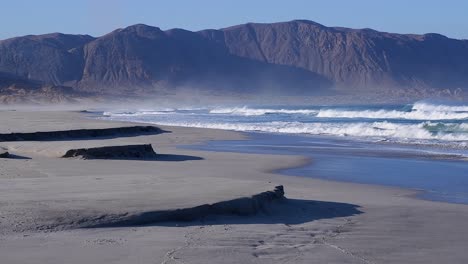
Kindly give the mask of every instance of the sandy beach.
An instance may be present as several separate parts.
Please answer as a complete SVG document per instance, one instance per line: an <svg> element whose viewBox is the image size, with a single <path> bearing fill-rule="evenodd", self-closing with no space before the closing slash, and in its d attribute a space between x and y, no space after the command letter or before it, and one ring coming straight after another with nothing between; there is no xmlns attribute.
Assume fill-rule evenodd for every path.
<svg viewBox="0 0 468 264"><path fill-rule="evenodd" d="M89 138L59 138L42 141L0 141L0 146L8 151L10 158L0 158L0 263L210 263L468 263L466 248L468 241L468 206L427 201L414 198L415 191L396 188L328 181L275 174L277 170L297 166L313 161L297 156L267 155L200 151L184 149L177 146L203 143L210 140L243 139L243 134L222 130L160 126L164 133L123 135ZM128 127L147 124L102 121L94 119L87 113L55 111L51 112L1 111L0 116L0 134ZM286 199L269 203L259 213L244 215L208 215L193 221L150 222L143 224L131 224L122 220L170 210L189 208L247 197L271 190L280 185L284 186ZM109 146L137 145L150 143L159 157L155 159L97 159L61 158L68 150Z"/></svg>

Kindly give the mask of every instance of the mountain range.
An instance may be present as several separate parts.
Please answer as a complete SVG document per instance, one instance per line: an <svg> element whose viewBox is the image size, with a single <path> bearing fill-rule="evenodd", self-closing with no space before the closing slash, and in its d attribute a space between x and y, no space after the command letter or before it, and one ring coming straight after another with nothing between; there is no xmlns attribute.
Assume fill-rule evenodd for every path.
<svg viewBox="0 0 468 264"><path fill-rule="evenodd" d="M439 34L400 34L381 32L370 29L354 29L338 27L327 27L311 21L296 20L294 21L268 24L250 23L217 30L210 29L194 32L181 29L162 30L157 27L139 24L115 30L101 37L55 33L17 37L0 41L0 100L4 102L26 101L31 97L54 101L71 100L82 97L157 97L183 92L198 92L217 95L262 94L296 95L359 94L374 94L384 96L466 96L468 89L468 40L451 39Z"/></svg>

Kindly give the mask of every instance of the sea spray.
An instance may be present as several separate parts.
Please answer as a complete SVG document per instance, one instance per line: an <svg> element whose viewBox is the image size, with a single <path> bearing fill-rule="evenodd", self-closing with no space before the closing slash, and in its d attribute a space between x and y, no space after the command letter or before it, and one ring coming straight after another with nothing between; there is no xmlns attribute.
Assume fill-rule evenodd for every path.
<svg viewBox="0 0 468 264"><path fill-rule="evenodd" d="M458 104L438 104L421 101L410 105L378 106L304 106L297 107L287 106L254 107L250 106L233 107L175 108L110 111L104 113L105 119L142 122L165 125L191 127L222 129L240 131L250 131L274 133L321 135L344 137L359 140L398 142L408 144L436 144L451 148L463 149L468 147L468 105Z"/></svg>

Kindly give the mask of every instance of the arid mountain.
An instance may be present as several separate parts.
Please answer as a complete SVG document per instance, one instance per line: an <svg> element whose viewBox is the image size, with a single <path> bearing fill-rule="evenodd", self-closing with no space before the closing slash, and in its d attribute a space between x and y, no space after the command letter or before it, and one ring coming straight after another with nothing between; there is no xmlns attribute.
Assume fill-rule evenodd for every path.
<svg viewBox="0 0 468 264"><path fill-rule="evenodd" d="M217 41L224 42L231 54L274 64L293 66L305 69L319 74L333 81L336 86L347 89L382 89L401 87L407 88L416 87L439 88L468 88L468 41L451 39L438 34L412 35L393 34L367 29L360 30L344 28L328 27L309 21L298 20L290 22L267 24L246 24L223 29L222 40L218 37Z"/></svg>
<svg viewBox="0 0 468 264"><path fill-rule="evenodd" d="M170 93L175 89L197 89L224 92L229 91L246 92L268 86L272 89L280 89L286 86L291 86L292 90L301 91L305 93L330 87L332 82L315 73L302 69L272 64L241 57L230 54L224 46L208 39L197 33L179 29L163 31L158 28L139 24L123 29L116 30L85 45L83 49L84 63L82 79L78 80L78 86L82 89L91 91L125 93L139 92L143 93L149 91Z"/></svg>
<svg viewBox="0 0 468 264"><path fill-rule="evenodd" d="M76 91L94 95L156 96L194 90L218 94L266 93L296 95L307 95L339 92L343 93L408 94L423 96L427 94L440 94L456 96L468 93L468 41L451 39L437 34L413 35L392 34L368 29L355 29L328 27L309 21L298 20L289 22L266 24L251 23L218 30L206 30L195 32L178 29L163 31L158 28L140 24L117 30L98 38L85 35L68 35L57 33L44 35L19 37L0 41L0 83L4 83L1 94L19 89L37 91L38 87L71 87Z"/></svg>
<svg viewBox="0 0 468 264"><path fill-rule="evenodd" d="M89 36L75 35L67 35L58 33L50 34L34 36L33 35L9 39L0 41L0 71L6 72L26 78L35 80L39 80L47 83L56 85L63 84L69 81L75 81L81 79L84 62L82 53L83 45L95 39Z"/></svg>

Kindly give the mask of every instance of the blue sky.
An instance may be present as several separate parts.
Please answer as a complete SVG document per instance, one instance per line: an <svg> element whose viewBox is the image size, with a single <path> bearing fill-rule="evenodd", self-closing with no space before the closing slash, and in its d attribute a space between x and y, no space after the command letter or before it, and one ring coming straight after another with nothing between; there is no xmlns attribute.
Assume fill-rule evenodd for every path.
<svg viewBox="0 0 468 264"><path fill-rule="evenodd" d="M2 27L0 39L21 35L59 32L99 36L118 28L138 23L142 23L159 27L163 29L180 28L195 30L210 28L220 28L248 22L274 22L298 19L309 19L328 26L342 26L356 28L371 28L383 31L402 33L440 33L450 37L468 39L468 0L320 0L193 0L66 0L3 0L1 6L0 23Z"/></svg>

